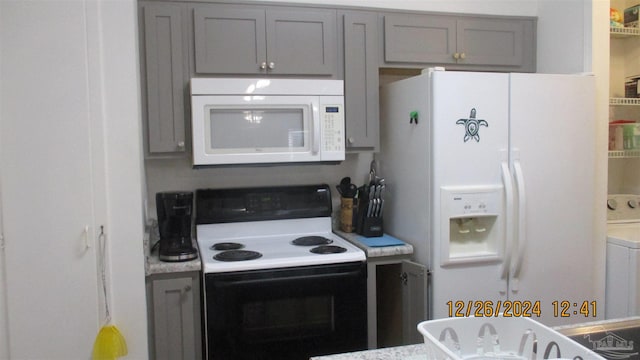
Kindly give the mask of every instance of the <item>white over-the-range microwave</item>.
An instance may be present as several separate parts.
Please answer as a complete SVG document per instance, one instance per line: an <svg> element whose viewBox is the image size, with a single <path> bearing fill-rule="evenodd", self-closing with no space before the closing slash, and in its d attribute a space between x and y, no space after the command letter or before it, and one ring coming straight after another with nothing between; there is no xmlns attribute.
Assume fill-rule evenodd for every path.
<svg viewBox="0 0 640 360"><path fill-rule="evenodd" d="M193 166L221 165L336 162L345 160L345 125L343 80L302 79L192 78L191 86Z"/></svg>

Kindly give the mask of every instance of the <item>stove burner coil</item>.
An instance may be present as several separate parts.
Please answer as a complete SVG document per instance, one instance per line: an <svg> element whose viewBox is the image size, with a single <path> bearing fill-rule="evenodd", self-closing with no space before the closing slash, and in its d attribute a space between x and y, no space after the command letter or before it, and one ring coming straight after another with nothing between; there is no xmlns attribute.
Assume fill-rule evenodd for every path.
<svg viewBox="0 0 640 360"><path fill-rule="evenodd" d="M311 246L324 245L331 244L333 241L327 238L320 236L303 236L305 237L300 237L292 241L292 244L302 246Z"/></svg>
<svg viewBox="0 0 640 360"><path fill-rule="evenodd" d="M339 246L331 245L322 245L324 246L319 246L314 248L310 250L312 253L321 254L330 254L346 252L347 250L348 249Z"/></svg>
<svg viewBox="0 0 640 360"><path fill-rule="evenodd" d="M217 243L211 246L210 249L213 250L217 250L221 251L226 250L235 250L244 248L244 245L239 243L231 242L220 242L222 243Z"/></svg>
<svg viewBox="0 0 640 360"><path fill-rule="evenodd" d="M215 255L213 259L221 261L238 261L251 260L256 259L262 257L261 253L255 251L243 250L228 250Z"/></svg>

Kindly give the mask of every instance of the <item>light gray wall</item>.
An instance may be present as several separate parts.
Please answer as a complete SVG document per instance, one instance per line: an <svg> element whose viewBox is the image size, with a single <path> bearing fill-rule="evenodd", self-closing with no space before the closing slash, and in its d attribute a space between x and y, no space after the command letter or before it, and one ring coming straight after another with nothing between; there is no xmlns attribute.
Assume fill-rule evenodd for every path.
<svg viewBox="0 0 640 360"><path fill-rule="evenodd" d="M155 193L161 191L185 190L190 191L200 188L217 188L263 186L313 184L320 184L325 183L331 186L334 203L334 210L337 209L337 192L334 186L339 183L342 177L349 176L354 183L361 185L368 180L369 167L373 157L373 153L362 153L360 154L347 154L345 161L338 165L299 165L210 168L193 169L189 159L168 159L146 160L146 172L149 202L147 208L149 218L156 218L155 203Z"/></svg>

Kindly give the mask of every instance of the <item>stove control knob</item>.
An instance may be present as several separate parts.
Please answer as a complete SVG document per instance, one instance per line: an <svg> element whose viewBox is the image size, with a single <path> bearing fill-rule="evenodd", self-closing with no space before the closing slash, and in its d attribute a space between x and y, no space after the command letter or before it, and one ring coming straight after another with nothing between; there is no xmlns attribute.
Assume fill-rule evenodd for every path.
<svg viewBox="0 0 640 360"><path fill-rule="evenodd" d="M607 208L610 210L616 210L617 206L617 201L614 199L608 199L607 202Z"/></svg>
<svg viewBox="0 0 640 360"><path fill-rule="evenodd" d="M633 199L632 199L627 202L629 203L627 203L630 208L634 209L638 207L638 203L637 200Z"/></svg>

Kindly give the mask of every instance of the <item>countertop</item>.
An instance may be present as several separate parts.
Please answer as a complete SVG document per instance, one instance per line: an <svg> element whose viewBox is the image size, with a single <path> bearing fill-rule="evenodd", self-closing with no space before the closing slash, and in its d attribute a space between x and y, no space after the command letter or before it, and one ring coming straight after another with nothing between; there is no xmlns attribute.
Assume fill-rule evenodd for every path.
<svg viewBox="0 0 640 360"><path fill-rule="evenodd" d="M168 262L159 260L157 249L151 251L152 247L157 241L158 237L157 230L154 226L148 226L146 231L144 240L145 258L145 273L147 276L155 274L160 274L189 271L200 271L202 268L199 255L196 259L190 261L176 262ZM404 242L400 245L386 246L369 246L362 242L363 237L355 233L348 233L337 230L333 231L340 236L364 251L367 257L367 259L402 255L409 255L413 254L413 246ZM193 246L197 248L197 244L194 238Z"/></svg>
<svg viewBox="0 0 640 360"><path fill-rule="evenodd" d="M160 260L158 254L157 249L151 250L153 245L157 242L158 236L157 231L157 227L150 225L145 233L144 243L145 255L145 276L157 274L184 272L193 271L200 271L202 266L200 257L190 261L180 262L165 262ZM354 233L347 233L340 231L334 231L335 233L344 238L365 252L367 258L375 258L402 255L409 255L413 254L413 248L410 244L404 243L403 245L376 247L370 247L360 241L361 236ZM198 247L195 239L193 239L194 247Z"/></svg>
<svg viewBox="0 0 640 360"><path fill-rule="evenodd" d="M340 354L312 357L311 360L427 360L426 347L425 343L410 345L362 351Z"/></svg>
<svg viewBox="0 0 640 360"><path fill-rule="evenodd" d="M181 262L166 262L159 259L158 251L156 248L152 251L152 245L156 243L158 238L157 229L152 226L148 226L143 241L145 252L145 275L148 276L156 274L175 273L194 271L200 271L202 267L199 253L197 259ZM193 240L193 246L197 248L196 240Z"/></svg>
<svg viewBox="0 0 640 360"><path fill-rule="evenodd" d="M312 357L311 360L427 360L427 352L426 345L422 343L420 344L401 346L331 355ZM581 343L580 339L585 338L584 334L592 334L600 332L608 333L613 332L619 335L627 335L629 330L632 330L633 334L637 334L640 327L640 317L626 317L628 318L615 319L592 322L581 323L570 325L553 327L553 329ZM626 329L627 333L623 333Z"/></svg>
<svg viewBox="0 0 640 360"><path fill-rule="evenodd" d="M385 246L377 246L373 247L367 245L361 241L364 237L355 233L348 233L334 229L334 233L335 233L347 240L365 252L367 258L384 257L402 255L409 255L413 254L413 245L404 242L403 245ZM392 238L388 234L384 237Z"/></svg>

